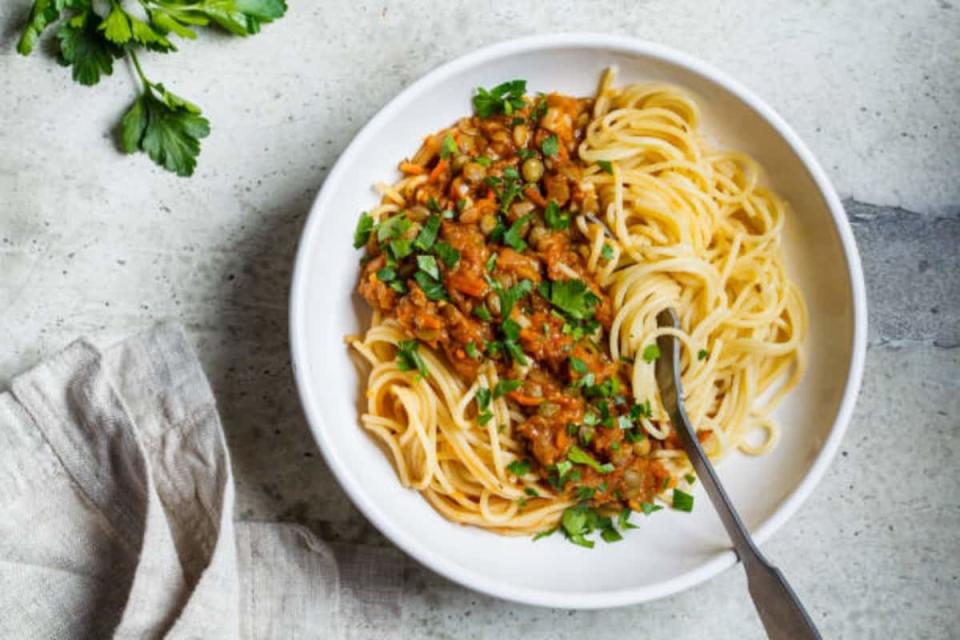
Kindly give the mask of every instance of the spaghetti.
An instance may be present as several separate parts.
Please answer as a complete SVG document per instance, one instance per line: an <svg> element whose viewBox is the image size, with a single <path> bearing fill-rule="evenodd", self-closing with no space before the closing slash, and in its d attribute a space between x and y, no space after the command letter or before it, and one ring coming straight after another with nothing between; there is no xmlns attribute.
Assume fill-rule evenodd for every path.
<svg viewBox="0 0 960 640"><path fill-rule="evenodd" d="M370 365L364 425L388 450L402 484L420 491L448 520L513 534L561 530L572 542L592 547L588 534L598 530L606 541L618 540L632 509L651 514L665 501L687 511L692 506L690 466L658 398L654 373L657 335L670 331L683 343L682 372L687 410L709 455L715 459L734 449L756 456L775 446L779 430L769 413L803 374L799 349L808 325L803 297L785 274L778 246L787 206L760 183L760 166L745 154L712 150L700 135L697 103L675 87L652 84L616 86L608 69L593 100L552 94L527 98L523 80L506 83L474 96L475 115L427 138L417 154L400 165L404 177L392 186L380 185L381 205L360 217L355 244L366 249L359 290L375 310L370 330L348 340ZM668 306L678 311L680 330L657 328L656 314Z"/></svg>

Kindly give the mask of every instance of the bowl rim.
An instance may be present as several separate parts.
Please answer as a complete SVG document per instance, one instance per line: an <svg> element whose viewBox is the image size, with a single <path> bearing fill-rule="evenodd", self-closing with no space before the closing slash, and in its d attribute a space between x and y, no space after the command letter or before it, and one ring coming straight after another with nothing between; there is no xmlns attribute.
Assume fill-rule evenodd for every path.
<svg viewBox="0 0 960 640"><path fill-rule="evenodd" d="M428 568L453 581L485 594L525 604L572 609L602 609L650 601L680 592L712 578L738 562L733 550L721 551L702 564L669 580L639 587L592 592L557 592L512 584L460 567L389 521L379 507L363 493L331 443L321 407L304 374L306 364L304 303L308 281L305 267L310 258L307 248L313 238L335 186L363 145L382 121L388 120L421 93L464 70L489 61L528 52L562 48L601 49L650 57L688 70L722 87L760 115L786 142L803 163L825 201L836 229L847 266L853 306L853 329L850 368L840 405L829 433L808 472L776 510L752 533L757 544L763 543L793 515L818 484L835 455L849 423L862 380L866 350L867 304L862 268L853 233L841 202L827 175L798 135L770 106L737 81L715 67L691 55L654 42L602 33L562 33L530 36L502 41L473 51L429 71L394 97L360 130L335 163L313 203L299 241L290 290L289 326L292 362L297 388L310 429L328 466L356 507L393 543Z"/></svg>

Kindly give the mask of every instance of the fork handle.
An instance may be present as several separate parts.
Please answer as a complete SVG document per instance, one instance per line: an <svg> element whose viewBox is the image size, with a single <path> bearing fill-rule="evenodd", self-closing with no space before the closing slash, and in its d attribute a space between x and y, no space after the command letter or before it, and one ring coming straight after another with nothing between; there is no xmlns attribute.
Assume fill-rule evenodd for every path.
<svg viewBox="0 0 960 640"><path fill-rule="evenodd" d="M747 573L748 589L768 636L772 640L821 640L821 635L782 573L763 557L722 486L710 460L704 451L684 409L682 399L683 394L680 376L680 343L673 335L667 334L657 338L661 355L657 362L656 375L663 405L667 412L691 463L733 543L734 548ZM670 308L657 315L658 326L676 327L678 322L675 314Z"/></svg>

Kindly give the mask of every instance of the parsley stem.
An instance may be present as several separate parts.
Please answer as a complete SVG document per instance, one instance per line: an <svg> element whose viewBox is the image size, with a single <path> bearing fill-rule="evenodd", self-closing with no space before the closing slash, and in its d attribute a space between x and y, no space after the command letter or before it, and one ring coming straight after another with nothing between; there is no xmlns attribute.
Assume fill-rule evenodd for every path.
<svg viewBox="0 0 960 640"><path fill-rule="evenodd" d="M136 72L144 86L144 91L150 91L152 84L146 77L139 62L137 55L133 49L128 49L128 52L134 65Z"/></svg>

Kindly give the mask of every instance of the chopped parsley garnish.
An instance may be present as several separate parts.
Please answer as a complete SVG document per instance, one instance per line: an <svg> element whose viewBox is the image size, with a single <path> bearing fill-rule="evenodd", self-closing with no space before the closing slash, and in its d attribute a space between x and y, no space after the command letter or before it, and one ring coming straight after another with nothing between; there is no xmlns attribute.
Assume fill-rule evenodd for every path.
<svg viewBox="0 0 960 640"><path fill-rule="evenodd" d="M509 209L511 205L521 194L523 189L523 185L516 167L508 166L503 171L503 177L491 176L485 178L484 183L493 190L496 195L499 202L501 212L506 213ZM496 239L494 232L490 235Z"/></svg>
<svg viewBox="0 0 960 640"><path fill-rule="evenodd" d="M413 250L412 241L408 238L398 238L391 241L388 246L390 254L395 260L400 260L411 254Z"/></svg>
<svg viewBox="0 0 960 640"><path fill-rule="evenodd" d="M697 354L698 360L703 360L709 357L709 351L705 349L700 349Z"/></svg>
<svg viewBox="0 0 960 640"><path fill-rule="evenodd" d="M529 462L525 460L515 460L508 464L506 468L514 475L520 477L526 474L530 471L531 466Z"/></svg>
<svg viewBox="0 0 960 640"><path fill-rule="evenodd" d="M398 214L380 223L377 227L377 240L380 242L401 237L410 227L412 223L404 214Z"/></svg>
<svg viewBox="0 0 960 640"><path fill-rule="evenodd" d="M492 317L488 309L482 304L481 304L473 309L473 315L479 319L483 321L488 322L492 321Z"/></svg>
<svg viewBox="0 0 960 640"><path fill-rule="evenodd" d="M539 497L539 493L534 489L531 487L526 487L524 490L525 494L532 497Z"/></svg>
<svg viewBox="0 0 960 640"><path fill-rule="evenodd" d="M446 159L459 153L459 148L455 140L451 134L447 134L443 140L440 154L442 159Z"/></svg>
<svg viewBox="0 0 960 640"><path fill-rule="evenodd" d="M679 489L674 489L672 505L674 509L685 512L691 512L693 508L694 500L693 496Z"/></svg>
<svg viewBox="0 0 960 640"><path fill-rule="evenodd" d="M531 214L526 214L516 220L504 234L503 238L504 244L506 244L515 250L521 252L525 250L527 245L521 234L521 230L526 223L532 218Z"/></svg>
<svg viewBox="0 0 960 640"><path fill-rule="evenodd" d="M427 207L431 212L436 213L440 213L440 206L435 197L431 195L428 198L427 203Z"/></svg>
<svg viewBox="0 0 960 640"><path fill-rule="evenodd" d="M694 484L696 481L696 476L691 473L688 473L684 475L684 477L685 481L689 484Z"/></svg>
<svg viewBox="0 0 960 640"><path fill-rule="evenodd" d="M475 398L478 408L477 420L479 424L484 425L494 416L491 410L490 412L491 393L490 389L483 387L479 387L476 393Z"/></svg>
<svg viewBox="0 0 960 640"><path fill-rule="evenodd" d="M583 503L564 511L561 521L561 527L565 535L570 542L588 548L593 548L594 541L586 537L595 531L599 530L603 540L610 543L622 540L622 536L614 525L610 517L601 515L595 510Z"/></svg>
<svg viewBox="0 0 960 640"><path fill-rule="evenodd" d="M502 318L509 319L513 308L520 300L531 292L533 288L532 280L522 280L517 284L506 289L495 280L488 278L488 282L499 298L501 309L500 314Z"/></svg>
<svg viewBox="0 0 960 640"><path fill-rule="evenodd" d="M640 506L641 507L641 511L645 516L649 516L651 514L664 508L660 505L652 504L653 503L642 502Z"/></svg>
<svg viewBox="0 0 960 640"><path fill-rule="evenodd" d="M584 374L588 372L588 367L586 363L582 360L574 356L570 356L569 360L570 364L572 370L580 374Z"/></svg>
<svg viewBox="0 0 960 640"><path fill-rule="evenodd" d="M611 162L606 160L598 160L597 163L603 171L609 174L613 175L613 166Z"/></svg>
<svg viewBox="0 0 960 640"><path fill-rule="evenodd" d="M546 113L548 106L546 98L541 98L535 105L531 111L531 122L536 123L543 118Z"/></svg>
<svg viewBox="0 0 960 640"><path fill-rule="evenodd" d="M541 147L541 149L544 155L548 157L554 156L558 153L559 147L559 143L556 135L552 135L543 140Z"/></svg>
<svg viewBox="0 0 960 640"><path fill-rule="evenodd" d="M493 252L487 260L485 264L485 269L488 273L492 273L496 265L497 259L497 253Z"/></svg>
<svg viewBox="0 0 960 640"><path fill-rule="evenodd" d="M565 509L561 522L564 531L568 539L575 544L588 548L593 548L594 542L586 538L585 535L591 533L593 529L590 516L593 514L592 510L578 507Z"/></svg>
<svg viewBox="0 0 960 640"><path fill-rule="evenodd" d="M507 339L513 340L517 340L521 329L519 324L513 320L507 319L502 323L501 328Z"/></svg>
<svg viewBox="0 0 960 640"><path fill-rule="evenodd" d="M541 284L541 294L560 310L576 320L583 320L592 317L596 305L599 301L598 297L590 291L586 284L580 280L569 280L549 283L545 281Z"/></svg>
<svg viewBox="0 0 960 640"><path fill-rule="evenodd" d="M441 218L437 215L431 215L419 232L414 242L415 247L423 251L429 251L434 244L441 224Z"/></svg>
<svg viewBox="0 0 960 640"><path fill-rule="evenodd" d="M424 292L428 299L433 300L446 300L447 296L446 292L442 284L425 272L421 270L414 273L414 278L417 283Z"/></svg>
<svg viewBox="0 0 960 640"><path fill-rule="evenodd" d="M535 156L536 156L536 152L532 150L523 148L517 150L517 155L521 161L525 161Z"/></svg>
<svg viewBox="0 0 960 640"><path fill-rule="evenodd" d="M521 109L525 106L523 97L526 91L526 81L518 79L502 83L489 90L479 87L476 94L473 98L473 104L475 111L480 118L487 118L496 114L510 115L515 111Z"/></svg>
<svg viewBox="0 0 960 640"><path fill-rule="evenodd" d="M388 285L390 288L399 294L402 295L406 294L408 291L406 284L400 280L394 280L388 283Z"/></svg>
<svg viewBox="0 0 960 640"><path fill-rule="evenodd" d="M476 158L475 157L474 161L484 167L488 167L492 165L492 160L488 157L484 156L480 156Z"/></svg>
<svg viewBox="0 0 960 640"><path fill-rule="evenodd" d="M454 269L460 261L461 255L460 251L445 242L441 241L435 243L433 247L434 254L450 269Z"/></svg>
<svg viewBox="0 0 960 640"><path fill-rule="evenodd" d="M525 367L528 363L528 360L521 347L513 340L505 340L503 343L503 347L511 358L513 360L518 364Z"/></svg>
<svg viewBox="0 0 960 640"><path fill-rule="evenodd" d="M629 522L629 518L632 513L631 509L627 508L623 508L619 513L617 517L617 523L619 528L624 530L631 529L639 528L638 526L633 524Z"/></svg>
<svg viewBox="0 0 960 640"><path fill-rule="evenodd" d="M508 379L498 381L493 390L493 398L499 398L520 388L523 383L519 380L512 380Z"/></svg>
<svg viewBox="0 0 960 640"><path fill-rule="evenodd" d="M379 280L385 283L388 283L396 279L396 273L394 269L390 267L384 267L377 271L376 275Z"/></svg>
<svg viewBox="0 0 960 640"><path fill-rule="evenodd" d="M569 213L562 212L556 202L551 200L545 209L544 216L545 221L548 227L553 230L562 230L567 228L570 223L570 217Z"/></svg>
<svg viewBox="0 0 960 640"><path fill-rule="evenodd" d="M645 347L642 353L643 360L647 363L651 363L657 360L661 355L658 345L654 343Z"/></svg>
<svg viewBox="0 0 960 640"><path fill-rule="evenodd" d="M600 464L589 454L575 445L570 447L566 458L571 462L588 466L599 473L609 473L614 470L614 466L610 463Z"/></svg>
<svg viewBox="0 0 960 640"><path fill-rule="evenodd" d="M397 346L397 362L398 368L402 371L406 371L417 370L421 376L428 377L429 373L425 362L418 352L419 346L419 342L415 340L405 340L399 342Z"/></svg>
<svg viewBox="0 0 960 640"><path fill-rule="evenodd" d="M593 498L596 493L596 488L587 486L579 486L576 491L576 497L578 501L587 501Z"/></svg>
<svg viewBox="0 0 960 640"><path fill-rule="evenodd" d="M420 255L416 258L419 269L426 273L436 280L440 278L438 266L435 257L431 255Z"/></svg>
<svg viewBox="0 0 960 640"><path fill-rule="evenodd" d="M609 243L604 243L601 252L601 256L603 259L608 261L612 259L614 255L613 247Z"/></svg>
<svg viewBox="0 0 960 640"><path fill-rule="evenodd" d="M353 244L353 248L361 248L367 243L376 225L372 217L367 212L363 212L360 217L355 228Z"/></svg>
<svg viewBox="0 0 960 640"><path fill-rule="evenodd" d="M465 345L464 349L467 356L474 360L479 359L481 355L478 349L473 341L468 341Z"/></svg>
<svg viewBox="0 0 960 640"><path fill-rule="evenodd" d="M534 541L547 537L553 534L559 530L559 526L555 526L555 527L539 532L534 535L532 539Z"/></svg>
<svg viewBox="0 0 960 640"><path fill-rule="evenodd" d="M642 403L636 404L632 407L629 414L631 419L635 421L642 417L646 417L648 418L652 417L652 406L649 399L648 399Z"/></svg>

